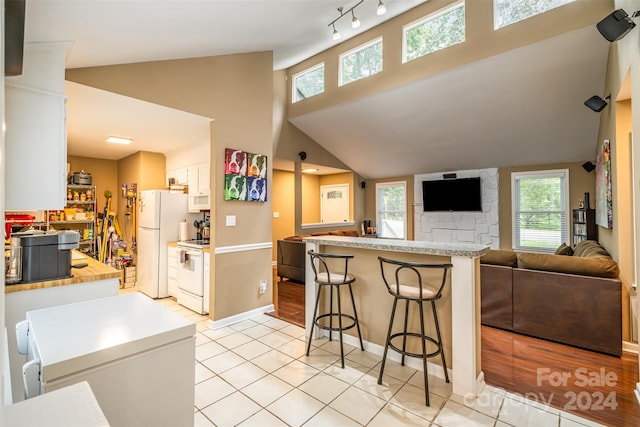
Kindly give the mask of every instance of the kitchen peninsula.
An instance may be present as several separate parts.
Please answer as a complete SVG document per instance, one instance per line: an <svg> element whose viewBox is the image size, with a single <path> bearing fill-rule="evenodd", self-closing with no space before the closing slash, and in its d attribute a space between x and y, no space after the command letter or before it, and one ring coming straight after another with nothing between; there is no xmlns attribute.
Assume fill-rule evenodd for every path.
<svg viewBox="0 0 640 427"><path fill-rule="evenodd" d="M441 300L436 304L447 358L453 374L453 393L462 396L477 395L484 385L480 364L479 257L488 251L490 247L483 245L459 243L446 243L335 236L303 237L307 250L329 253L351 254L355 257L349 264L349 272L356 276L353 290L365 347L369 351L382 355L393 300L381 279L378 256L417 262L452 263L453 267ZM307 336L311 336L311 329L316 290L310 258L306 257L305 323ZM352 336L345 336L345 342L350 343ZM409 319L412 324L416 319Z"/></svg>
<svg viewBox="0 0 640 427"><path fill-rule="evenodd" d="M11 371L12 394L14 402L23 400L22 367L26 360L26 356L19 354L17 350L15 324L25 319L27 311L99 298L118 295L120 286L122 282L122 270L118 270L87 256L79 260L77 254L72 259L72 266L86 263L87 267L79 268L71 268L72 277L36 282L5 285L5 322L8 339L9 359Z"/></svg>

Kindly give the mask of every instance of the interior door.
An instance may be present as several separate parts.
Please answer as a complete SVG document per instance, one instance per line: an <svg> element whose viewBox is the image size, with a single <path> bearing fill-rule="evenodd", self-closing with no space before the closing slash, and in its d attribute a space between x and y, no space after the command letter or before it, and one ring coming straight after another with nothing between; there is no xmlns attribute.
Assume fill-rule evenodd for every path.
<svg viewBox="0 0 640 427"><path fill-rule="evenodd" d="M325 185L321 186L321 223L336 223L349 221L349 207L350 203L349 194L349 184L338 184L334 185Z"/></svg>

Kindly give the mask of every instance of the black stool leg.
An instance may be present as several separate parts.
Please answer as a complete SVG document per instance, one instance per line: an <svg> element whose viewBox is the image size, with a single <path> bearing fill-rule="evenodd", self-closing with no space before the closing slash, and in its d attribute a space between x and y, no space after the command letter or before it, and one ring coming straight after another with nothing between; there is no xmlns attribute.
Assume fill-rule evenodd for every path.
<svg viewBox="0 0 640 427"><path fill-rule="evenodd" d="M429 397L428 375L427 368L427 355L425 335L424 325L424 321L423 304L421 299L418 302L420 313L420 323L422 339L420 340L422 341L423 365L424 381L426 406L430 406Z"/></svg>
<svg viewBox="0 0 640 427"><path fill-rule="evenodd" d="M330 323L329 328L330 326L329 333L329 341L332 341L332 336L333 330L332 332L333 326L333 312L334 314L333 307L333 285L329 285L330 289L330 307L329 311L330 315L329 314Z"/></svg>
<svg viewBox="0 0 640 427"><path fill-rule="evenodd" d="M391 334L397 303L397 298L394 298L392 310L389 325L385 347L383 354L382 362L381 366L378 380L378 384L381 386L382 382L383 373L385 365L387 353L390 341Z"/></svg>
<svg viewBox="0 0 640 427"><path fill-rule="evenodd" d="M403 353L401 357L401 366L404 366L405 364L406 343L407 337L407 329L409 310L409 300L405 298L405 307L404 328L403 343L403 347L402 349Z"/></svg>
<svg viewBox="0 0 640 427"><path fill-rule="evenodd" d="M317 285L318 287L316 297L316 301L314 309L314 314L313 314L311 330L307 347L306 356L309 356L311 344L312 338L313 340L314 331L316 323L316 317L318 310L320 298L321 285Z"/></svg>
<svg viewBox="0 0 640 427"><path fill-rule="evenodd" d="M360 328L359 326L359 322L356 308L353 294L351 284L350 282L348 285L352 303L355 321L357 329L359 339L361 347L361 350L364 351L363 341L362 341Z"/></svg>
<svg viewBox="0 0 640 427"><path fill-rule="evenodd" d="M442 363L446 382L449 383L447 368L444 351L444 346L443 348L442 342L439 325L436 309L435 302L431 300L431 304L433 312L435 325L438 341L438 345L440 350Z"/></svg>
<svg viewBox="0 0 640 427"><path fill-rule="evenodd" d="M342 316L341 307L341 302L340 289L338 285L336 285L336 289L338 309L339 336L340 345L341 365L344 370L344 366L345 368L344 361L343 338Z"/></svg>

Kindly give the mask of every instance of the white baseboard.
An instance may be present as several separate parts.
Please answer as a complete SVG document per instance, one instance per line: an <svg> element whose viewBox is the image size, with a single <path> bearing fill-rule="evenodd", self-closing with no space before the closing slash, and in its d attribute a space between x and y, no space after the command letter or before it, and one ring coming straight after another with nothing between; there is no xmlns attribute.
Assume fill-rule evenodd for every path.
<svg viewBox="0 0 640 427"><path fill-rule="evenodd" d="M269 304L269 305L258 308L221 319L217 320L208 320L207 324L213 330L222 328L230 325L236 323L243 321L264 313L274 311L274 304Z"/></svg>
<svg viewBox="0 0 640 427"><path fill-rule="evenodd" d="M363 340L365 351L380 356L381 360L384 353L384 347L385 346ZM428 361L427 366L428 374L444 380L444 372L442 366ZM410 357L405 357L405 366L421 371L423 370L423 365L421 359ZM346 334L343 334L343 342L359 349L360 345L358 337ZM393 350L387 351L387 359L400 363L401 361L401 355ZM447 370L450 381L452 380L453 376L452 370L448 366ZM338 332L334 332L332 338L335 340L339 340ZM329 337L329 331L322 331L325 337Z"/></svg>
<svg viewBox="0 0 640 427"><path fill-rule="evenodd" d="M622 348L623 352L629 352L637 354L639 353L639 347L638 343L626 341L623 341L623 345Z"/></svg>

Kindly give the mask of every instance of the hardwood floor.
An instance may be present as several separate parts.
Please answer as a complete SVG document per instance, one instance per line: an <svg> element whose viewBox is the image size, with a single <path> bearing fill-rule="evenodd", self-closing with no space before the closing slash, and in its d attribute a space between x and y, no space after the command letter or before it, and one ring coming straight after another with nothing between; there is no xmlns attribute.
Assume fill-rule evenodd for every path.
<svg viewBox="0 0 640 427"><path fill-rule="evenodd" d="M621 358L614 357L521 335L482 325L481 334L482 369L487 384L609 426L640 426L640 407L634 395L635 384L639 381L638 355L625 352ZM304 304L305 300L304 285L295 282L279 281L274 276L274 281L277 285L277 310L270 315L304 327Z"/></svg>
<svg viewBox="0 0 640 427"><path fill-rule="evenodd" d="M529 398L539 402L609 426L640 426L640 408L634 396L635 385L638 380L638 355L625 352L621 358L601 354L517 334L489 327L483 326L481 332L482 369L485 375L486 383Z"/></svg>

